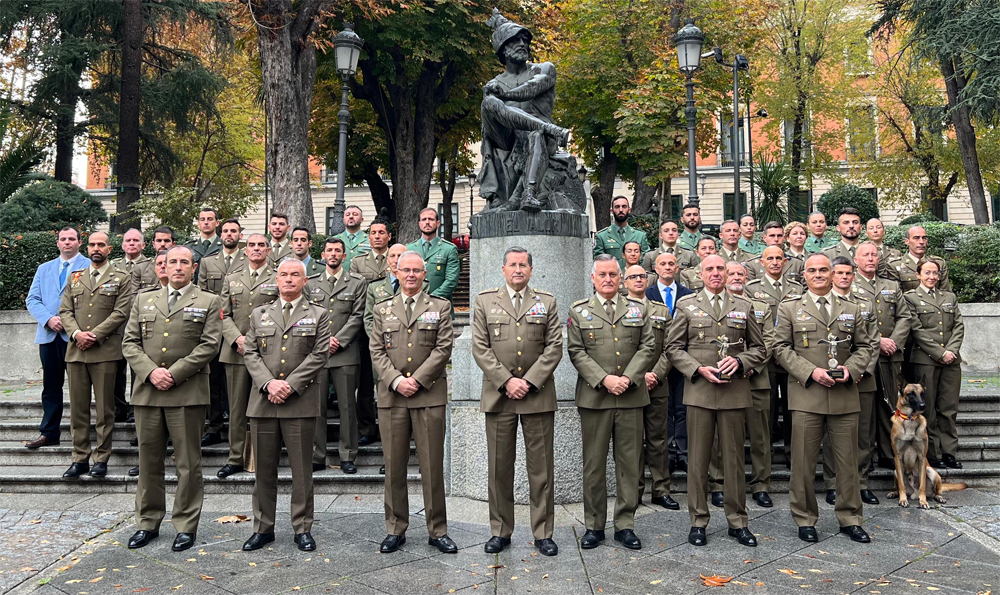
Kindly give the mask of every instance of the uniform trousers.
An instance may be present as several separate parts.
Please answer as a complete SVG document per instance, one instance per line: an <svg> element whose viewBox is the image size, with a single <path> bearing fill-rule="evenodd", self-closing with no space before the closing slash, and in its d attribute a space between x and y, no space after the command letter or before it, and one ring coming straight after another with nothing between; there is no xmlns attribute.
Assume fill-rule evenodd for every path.
<svg viewBox="0 0 1000 595"><path fill-rule="evenodd" d="M735 529L747 527L745 466L743 450L745 439L744 429L746 409L710 409L689 405L687 415L689 444L688 487L688 506L692 527L707 527L710 519L707 498L708 477L713 443L718 432L722 459L724 507L729 527Z"/></svg>
<svg viewBox="0 0 1000 595"><path fill-rule="evenodd" d="M125 395L127 382L126 373L128 366L126 358L123 358L117 362L114 389L115 412L116 418L127 417L129 406Z"/></svg>
<svg viewBox="0 0 1000 595"><path fill-rule="evenodd" d="M858 424L858 466L859 486L862 491L868 489L868 480L873 453L875 430L875 392L866 391L859 393L861 407ZM837 469L828 433L823 442L823 474L826 490L836 489L836 479Z"/></svg>
<svg viewBox="0 0 1000 595"><path fill-rule="evenodd" d="M752 390L752 406L745 410L747 428L750 440L750 449L752 472L749 484L749 493L769 492L772 460L771 453L770 417L771 417L770 401L771 393L769 389ZM709 492L723 491L724 481L722 467L722 457L717 433L713 446L713 452L709 470Z"/></svg>
<svg viewBox="0 0 1000 595"><path fill-rule="evenodd" d="M252 378L245 365L239 364L226 364L225 371L228 388L229 430L228 436L230 445L228 464L246 467L247 462L244 457L247 435L247 412L250 393L252 389Z"/></svg>
<svg viewBox="0 0 1000 595"><path fill-rule="evenodd" d="M228 410L228 396L227 377L224 364L219 361L219 355L217 354L209 364L210 402L207 413L205 432L221 434L225 422L223 414Z"/></svg>
<svg viewBox="0 0 1000 595"><path fill-rule="evenodd" d="M296 534L311 532L314 516L314 489L311 457L316 418L261 418L251 417L250 422L251 440L255 459L256 475L252 499L254 518L254 533L274 533L277 496L277 474L282 442L287 449L292 476L292 486L290 512L292 525Z"/></svg>
<svg viewBox="0 0 1000 595"><path fill-rule="evenodd" d="M357 398L356 405L358 433L365 436L379 437L379 428L376 422L380 419L380 415L376 411L376 404L374 374L369 345L369 339L368 335L361 335L358 341L360 353L360 362L357 381Z"/></svg>
<svg viewBox="0 0 1000 595"><path fill-rule="evenodd" d="M353 462L357 459L359 433L357 393L359 365L346 365L326 369L320 374L321 414L316 420L316 424L312 462L326 465L328 418L328 402L329 386L332 382L336 394L339 413L339 458L341 462L348 461Z"/></svg>
<svg viewBox="0 0 1000 595"><path fill-rule="evenodd" d="M815 474L816 464L825 430L829 432L831 449L837 470L836 488L838 493L835 510L840 526L862 525L862 510L857 465L858 413L827 415L797 410L792 412L793 419L792 448L797 454L792 462L790 485L790 501L791 513L797 526L815 526L820 515L815 494Z"/></svg>
<svg viewBox="0 0 1000 595"><path fill-rule="evenodd" d="M782 369L778 369L774 364L769 364L768 369L770 388L770 428L772 433L771 440L773 444L779 440L783 441L786 459L791 460L791 443L793 415L787 406L788 386L788 373ZM777 422L780 415L781 423Z"/></svg>
<svg viewBox="0 0 1000 595"><path fill-rule="evenodd" d="M683 392L685 379L679 371L672 369L667 374L669 396L667 425L668 429L668 444L671 451L670 456L671 460L679 460L686 461L688 454L688 441L686 419L686 407L683 403Z"/></svg>
<svg viewBox="0 0 1000 595"><path fill-rule="evenodd" d="M518 421L520 423L524 440L527 474L529 489L530 517L534 539L550 539L554 531L554 411L526 414L499 412L485 414L488 454L488 495L490 515L491 535L510 539L514 526L514 485Z"/></svg>
<svg viewBox="0 0 1000 595"><path fill-rule="evenodd" d="M172 522L177 532L196 533L203 503L203 479L201 461L201 435L204 425L206 406L201 405L171 407L135 406L136 428L139 446L139 474L136 497L136 522L138 530L157 531L165 515L164 454L168 437L172 438L178 480L172 514Z"/></svg>
<svg viewBox="0 0 1000 595"><path fill-rule="evenodd" d="M96 426L97 442L93 461L107 463L111 454L115 412L114 387L117 361L93 363L68 362L67 367L69 382L70 412L70 426L73 443L73 463L88 463L92 453L90 434L90 417L91 389L93 391L96 414Z"/></svg>
<svg viewBox="0 0 1000 595"><path fill-rule="evenodd" d="M670 480L668 454L668 422L669 396L650 397L650 404L644 407L643 411L644 433L645 438L644 453L645 466L649 466L652 483L651 488L651 498L670 496ZM640 466L639 472L638 495L640 502L645 488L645 477L644 466Z"/></svg>
<svg viewBox="0 0 1000 595"><path fill-rule="evenodd" d="M643 407L629 408L594 409L579 407L578 411L581 418L582 439L584 507L585 525L587 530L604 531L606 526L607 508L607 459L609 446L612 442L616 473L616 502L614 512L614 530L634 529L634 513L638 506L638 478L641 467L641 440L643 433Z"/></svg>
<svg viewBox="0 0 1000 595"><path fill-rule="evenodd" d="M915 381L921 383L924 388L925 409L922 415L926 418L929 441L927 457L941 459L943 454L958 455L958 432L956 422L959 406L961 382L961 364L956 362L950 365L936 365L914 364L913 368Z"/></svg>
<svg viewBox="0 0 1000 595"><path fill-rule="evenodd" d="M410 452L411 434L416 446L421 479L426 521L429 538L439 538L447 533L447 524L443 466L446 411L445 405L419 408L394 407L378 409L386 471L385 480L385 515L387 532L392 535L404 535L409 523L409 507L407 487L407 469Z"/></svg>

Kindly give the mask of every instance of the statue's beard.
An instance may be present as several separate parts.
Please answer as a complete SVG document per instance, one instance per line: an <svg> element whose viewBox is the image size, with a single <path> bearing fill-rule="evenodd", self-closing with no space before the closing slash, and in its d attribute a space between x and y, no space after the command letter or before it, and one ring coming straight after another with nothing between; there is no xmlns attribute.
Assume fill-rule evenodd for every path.
<svg viewBox="0 0 1000 595"><path fill-rule="evenodd" d="M522 64L527 62L530 55L528 51L524 49L516 48L517 49L512 49L507 52L506 57L507 61L518 64Z"/></svg>

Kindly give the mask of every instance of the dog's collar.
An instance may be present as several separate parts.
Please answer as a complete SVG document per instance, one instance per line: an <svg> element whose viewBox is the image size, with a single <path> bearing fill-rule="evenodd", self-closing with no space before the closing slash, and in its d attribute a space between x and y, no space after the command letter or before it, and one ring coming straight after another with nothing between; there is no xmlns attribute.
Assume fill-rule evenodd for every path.
<svg viewBox="0 0 1000 595"><path fill-rule="evenodd" d="M901 411L897 409L894 414L895 417L898 417L904 420L909 420L910 416L904 415Z"/></svg>

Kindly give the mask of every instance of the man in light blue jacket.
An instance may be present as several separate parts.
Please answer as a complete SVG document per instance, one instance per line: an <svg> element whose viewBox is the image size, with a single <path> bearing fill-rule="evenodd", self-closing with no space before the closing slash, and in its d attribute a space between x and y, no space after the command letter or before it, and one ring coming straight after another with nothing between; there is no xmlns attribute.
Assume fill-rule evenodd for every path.
<svg viewBox="0 0 1000 595"><path fill-rule="evenodd" d="M43 417L40 426L40 437L24 444L28 449L36 449L42 446L58 445L60 441L60 429L63 407L63 390L66 368L65 360L68 338L58 314L64 289L73 281L74 272L90 267L90 260L79 253L81 243L80 232L72 226L59 230L57 244L61 256L39 266L34 276L26 301L27 310L38 323L35 341L39 346L39 353L43 371L43 389L42 393Z"/></svg>

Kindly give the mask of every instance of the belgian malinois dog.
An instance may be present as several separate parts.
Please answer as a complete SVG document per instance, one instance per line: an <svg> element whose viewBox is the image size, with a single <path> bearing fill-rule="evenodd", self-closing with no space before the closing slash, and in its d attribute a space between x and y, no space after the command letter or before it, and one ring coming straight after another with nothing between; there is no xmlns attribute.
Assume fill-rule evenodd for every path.
<svg viewBox="0 0 1000 595"><path fill-rule="evenodd" d="M889 492L887 498L899 498L899 507L909 507L907 485L913 489L909 498L917 498L920 508L925 509L929 508L926 497L926 490L928 481L933 492L935 501L942 504L947 501L940 495L944 492L965 490L968 486L964 483L944 483L937 471L927 463L926 457L929 443L926 418L921 414L925 407L923 396L923 387L919 384L906 384L901 390L892 420L891 439L895 462L896 491Z"/></svg>

